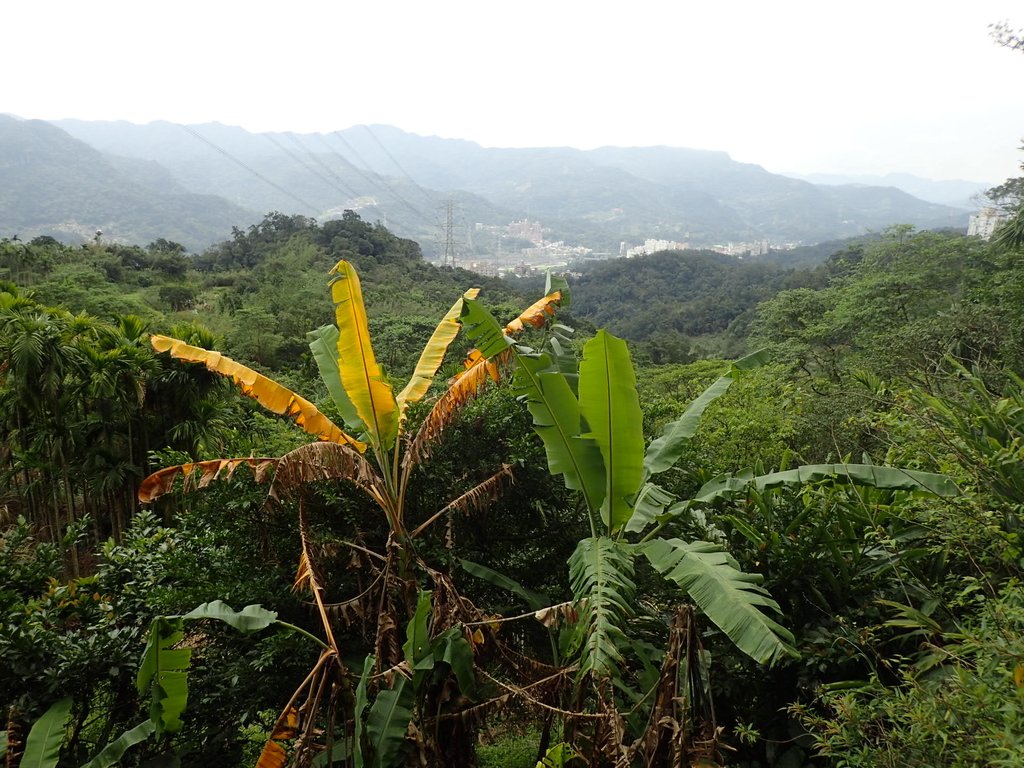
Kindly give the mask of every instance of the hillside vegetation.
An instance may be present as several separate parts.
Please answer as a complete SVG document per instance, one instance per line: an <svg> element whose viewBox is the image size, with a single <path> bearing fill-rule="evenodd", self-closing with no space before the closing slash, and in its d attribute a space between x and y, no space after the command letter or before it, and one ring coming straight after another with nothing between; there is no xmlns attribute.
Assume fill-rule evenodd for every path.
<svg viewBox="0 0 1024 768"><path fill-rule="evenodd" d="M1019 766L1024 760L1024 636L1021 441L1024 437L1024 242L1012 225L991 242L904 226L840 245L810 269L731 260L706 252L671 252L595 265L573 279L495 280L426 263L417 244L349 211L329 222L275 212L193 256L167 232L143 246L94 241L70 247L47 237L0 240L0 707L6 716L0 748L10 766L212 765L537 766ZM608 150L605 170L627 162Z"/></svg>

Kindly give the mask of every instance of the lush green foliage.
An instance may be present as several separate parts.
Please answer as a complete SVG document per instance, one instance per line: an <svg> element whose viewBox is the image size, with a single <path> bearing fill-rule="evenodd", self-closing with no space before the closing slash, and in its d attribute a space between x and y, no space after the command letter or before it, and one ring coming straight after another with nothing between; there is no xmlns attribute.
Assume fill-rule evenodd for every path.
<svg viewBox="0 0 1024 768"><path fill-rule="evenodd" d="M269 506L245 469L198 494L166 496L155 513L137 508L134 486L153 467L220 455L282 456L303 443L302 435L235 398L208 371L153 355L145 334L189 320L205 324L171 331L207 348L217 346L304 392L337 424L349 420L304 338L330 315L323 272L342 257L359 267L374 347L387 380L406 378L435 322L476 277L423 265L415 245L351 215L327 224L277 214L195 259L166 239L143 248L61 246L46 240L0 243L0 306L0 510L0 695L11 753L20 755L35 723L62 722L59 765L134 764L176 753L184 764L252 765L269 739L289 755L288 722L277 715L323 648L299 631L268 631L246 638L214 621L168 621L165 651L191 650L186 707L162 717L163 736L147 733L153 687L139 693L136 677L154 618L179 616L217 599L236 607L261 603L287 623L322 638L306 585L293 594L295 551L313 552L349 686L338 696L362 715L351 722L366 765L401 760L434 714L469 711L511 733L525 726L530 744L496 740L506 760L531 765L566 740L596 766L611 743L629 746L654 714L687 723L688 746L712 744L707 755L742 765L1017 765L1024 670L1021 609L1024 406L1024 291L1019 246L901 230L839 250L813 273L745 272L675 255L609 266L608 285L642 275L619 303L604 299L594 274L577 283L575 311L637 335L636 401L623 411L635 365L610 335L552 330L524 337L511 387L488 387L453 420L407 486L402 529L391 527L352 487L316 481L304 490L305 535L295 529L295 506ZM378 553L394 552L395 529L411 534L454 499L485 482L505 463L516 481L475 510L450 509L416 535L393 591L371 591L394 625L352 612L346 601L374 586ZM728 365L700 358L701 351L746 352L749 321L776 361L718 384ZM689 275L707 298L670 307L664 269ZM486 283L488 307L521 306L517 285ZM437 387L407 410L407 435L427 418ZM774 633L749 628L750 611L800 656L759 646ZM479 619L446 624L454 604L480 607ZM951 489L926 473L944 473L963 491L954 497L912 491ZM630 757L671 764L653 740ZM450 742L472 747L474 723ZM493 719L495 703L515 704L505 720ZM902 466L918 474L890 475L876 465ZM660 679L679 684L662 702ZM685 593L698 609L677 612ZM348 726L333 733L339 751ZM777 659L768 669L748 657Z"/></svg>

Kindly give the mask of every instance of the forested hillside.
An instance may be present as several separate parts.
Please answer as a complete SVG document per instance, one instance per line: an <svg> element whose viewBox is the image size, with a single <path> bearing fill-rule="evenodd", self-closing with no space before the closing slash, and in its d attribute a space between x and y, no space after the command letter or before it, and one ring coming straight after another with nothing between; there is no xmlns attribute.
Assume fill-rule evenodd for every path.
<svg viewBox="0 0 1024 768"><path fill-rule="evenodd" d="M0 191L0 231L7 239L16 236L26 240L42 234L73 242L91 240L99 229L111 240L122 242L145 242L163 237L180 241L190 249L199 249L227 235L233 225L244 225L257 219L258 215L214 195L197 194L178 185L165 169L152 162L105 155L42 120L22 121L0 114L0 170L4 182Z"/></svg>
<svg viewBox="0 0 1024 768"><path fill-rule="evenodd" d="M144 247L95 242L70 247L48 237L0 240L0 706L6 718L0 748L10 766L214 765L535 766L1016 766L1024 762L1024 634L1021 441L1024 437L1024 240L1012 184L1006 198L1018 217L990 243L953 233L893 227L878 236L839 244L822 261L803 269L675 251L595 266L569 279L495 280L426 263L417 244L349 212L328 223L277 212L193 256L167 232Z"/></svg>

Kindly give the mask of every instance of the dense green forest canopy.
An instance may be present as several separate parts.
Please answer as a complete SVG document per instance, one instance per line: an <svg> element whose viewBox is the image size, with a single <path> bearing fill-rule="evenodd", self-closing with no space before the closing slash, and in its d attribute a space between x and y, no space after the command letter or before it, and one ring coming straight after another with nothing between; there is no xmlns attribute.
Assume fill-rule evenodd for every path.
<svg viewBox="0 0 1024 768"><path fill-rule="evenodd" d="M52 726L46 765L244 764L297 754L287 700L311 668L338 674L337 730L301 711L318 746L337 738L336 765L365 753L374 765L400 765L444 743L446 765L524 766L573 747L577 765L670 765L681 759L747 766L851 765L972 765L1018 766L1024 757L1024 604L1021 600L1024 408L1024 250L1010 227L990 243L952 233L893 228L877 237L840 244L810 269L736 261L705 253L666 253L594 266L568 283L494 280L425 263L416 244L351 214L327 223L276 213L196 256L168 238L140 247L95 242L71 248L48 238L0 242L0 659L0 697L11 764L43 743L32 723ZM382 431L366 456L414 456L400 520L373 507L358 484L321 480L302 484L302 500L274 501L245 465L306 450L312 438L261 408L212 371L153 351L150 333L223 353L274 379L340 425L352 421L305 334L342 318L327 286L329 271L343 260L357 273L381 383L397 392L420 365L419 353L447 312L452 332L464 290L480 287L479 305L506 323L546 292L525 323L491 334L475 308L421 400L411 403L392 443ZM566 467L553 462L549 423L576 425L562 455L585 467L588 441L599 441L597 371L608 371L608 402L629 393L634 369L638 396L619 428L635 443L631 459L671 443L672 462L647 464L659 485L589 509ZM136 500L140 481L159 468L223 457L246 459L189 493L173 485L152 507ZM188 649L192 666L166 668L188 691L187 708L174 715L170 677L139 689L139 669ZM750 610L774 644L764 666L719 612ZM637 534L614 517L634 509L655 528ZM276 613L239 619L213 600L237 609L258 603ZM416 441L433 418L442 424L426 452ZM757 364L733 368L724 361L762 348ZM615 475L610 444L600 443L607 478ZM447 381L456 393L477 372L471 392L446 401ZM474 343L497 363L463 359ZM727 573L709 603L710 575ZM367 612L355 595L380 600ZM390 653L396 666L373 666Z"/></svg>
<svg viewBox="0 0 1024 768"><path fill-rule="evenodd" d="M735 342L743 339L758 304L783 289L815 284L821 280L813 271L795 271L755 260L747 262L712 252L668 251L632 259L588 264L574 286L579 314L599 327L605 327L630 340L652 342L654 362L684 362L687 358L672 359L671 343L704 338L708 341L726 334ZM731 352L740 349L733 342Z"/></svg>

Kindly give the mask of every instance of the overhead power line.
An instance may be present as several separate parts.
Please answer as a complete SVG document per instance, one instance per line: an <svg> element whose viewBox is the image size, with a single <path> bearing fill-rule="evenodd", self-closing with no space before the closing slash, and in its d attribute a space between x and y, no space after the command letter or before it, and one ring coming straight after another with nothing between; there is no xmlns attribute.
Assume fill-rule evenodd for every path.
<svg viewBox="0 0 1024 768"><path fill-rule="evenodd" d="M363 127L380 149L396 168L423 196L432 206L436 202L423 187L420 186L416 181L403 167L380 140L369 125L363 125Z"/></svg>
<svg viewBox="0 0 1024 768"><path fill-rule="evenodd" d="M298 155L285 146L270 133L264 133L263 136L270 141L273 145L286 154L300 166L305 171L311 174L327 185L345 196L353 196L352 192L342 188L333 180L322 174L315 168L308 164Z"/></svg>
<svg viewBox="0 0 1024 768"><path fill-rule="evenodd" d="M344 178L322 160L320 156L311 151L307 146L300 141L300 137L293 133L288 133L287 136L307 157L318 165L333 178L334 178L337 182L349 196L356 198L360 196L358 191L351 187Z"/></svg>
<svg viewBox="0 0 1024 768"><path fill-rule="evenodd" d="M389 194L399 201L416 216L429 226L433 227L434 223L421 211L406 199L385 181L382 176L369 170L369 165L349 143L339 131L332 132L353 156L367 168L365 168L377 178L376 182L367 176L365 171L347 160L348 164L370 184L380 186Z"/></svg>
<svg viewBox="0 0 1024 768"><path fill-rule="evenodd" d="M245 162L195 130L191 126L181 125L182 129L281 194L296 202L315 216L320 213L320 208L275 182ZM421 223L431 228L436 227L436 222L412 204L378 174L365 172L336 150L330 147L325 138L318 134L321 140L331 153L337 157L372 188L376 187L405 206ZM276 148L284 153L305 170L346 195L358 197L358 193L345 183L342 177L332 171L313 153L303 146L307 155L333 175L337 181L330 180L305 163L301 158L269 134L263 134ZM338 131L333 132L346 148L361 162L365 162Z"/></svg>
<svg viewBox="0 0 1024 768"><path fill-rule="evenodd" d="M244 169L257 178L310 211L315 215L319 212L317 207L306 201L268 178L244 162L194 130L191 126L181 125L181 128L219 153Z"/></svg>

